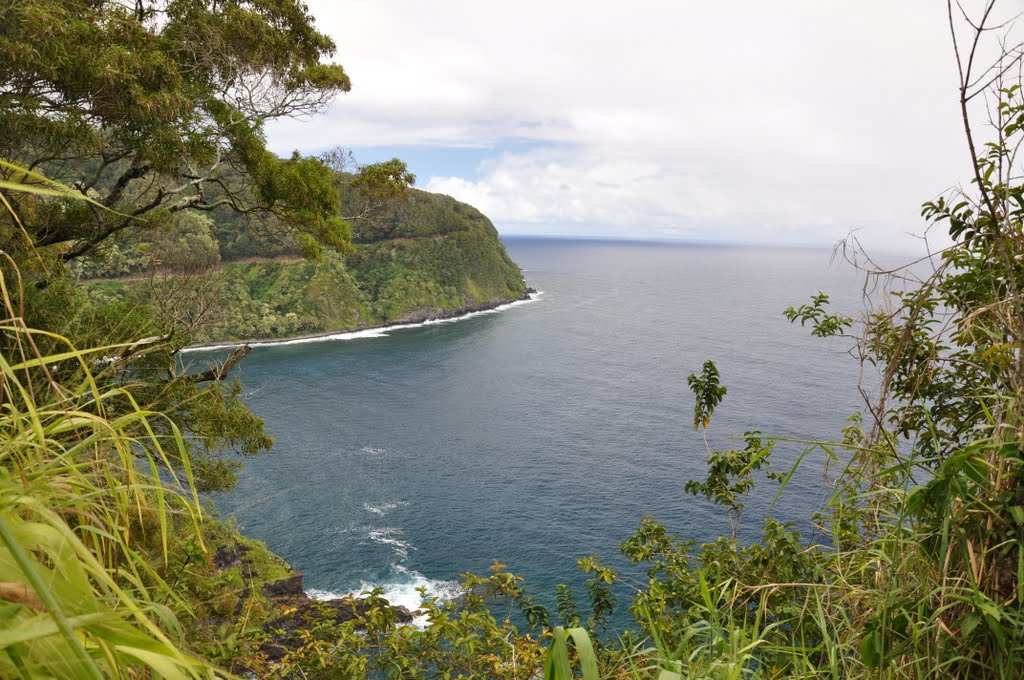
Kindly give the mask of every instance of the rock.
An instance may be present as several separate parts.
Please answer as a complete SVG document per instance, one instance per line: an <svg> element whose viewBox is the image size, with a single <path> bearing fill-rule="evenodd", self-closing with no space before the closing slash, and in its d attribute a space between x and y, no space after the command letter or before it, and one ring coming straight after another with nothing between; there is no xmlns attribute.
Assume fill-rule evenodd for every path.
<svg viewBox="0 0 1024 680"><path fill-rule="evenodd" d="M306 596L303 589L303 572L297 571L290 576L273 582L264 584L262 591L265 596L269 598L294 597Z"/></svg>
<svg viewBox="0 0 1024 680"><path fill-rule="evenodd" d="M271 638L259 648L271 662L278 661L289 651L297 649L303 644L303 638L294 632L309 629L315 620L330 620L334 623L341 624L349 621L366 612L368 607L364 599L349 597L320 601L310 598L301 592L301 571L293 576L271 584L264 588L264 593L271 597L267 592L269 587L281 584L282 588L293 590L297 581L299 585L299 595L286 594L273 597L275 604L282 605L282 611L287 612L270 622L267 629L273 632ZM412 622L414 614L404 607L389 607L391 622L398 624L407 624Z"/></svg>
<svg viewBox="0 0 1024 680"><path fill-rule="evenodd" d="M218 546L213 558L214 565L217 570L223 572L230 569L243 566L243 559L247 551L247 547L235 541L232 541Z"/></svg>

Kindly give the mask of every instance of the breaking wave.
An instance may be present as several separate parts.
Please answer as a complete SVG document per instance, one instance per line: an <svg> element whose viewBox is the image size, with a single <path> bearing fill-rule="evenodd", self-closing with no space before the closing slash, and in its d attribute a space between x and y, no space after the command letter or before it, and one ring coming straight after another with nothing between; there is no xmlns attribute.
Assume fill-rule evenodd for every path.
<svg viewBox="0 0 1024 680"><path fill-rule="evenodd" d="M452 323L483 315L498 313L514 307L539 300L543 292L539 291L529 294L527 298L507 303L488 309L470 312L455 317L432 319L417 323L399 324L355 331L321 334L276 340L239 341L189 347L181 349L182 353L204 352L234 348L247 344L255 347L278 346L383 337L393 331L413 328Z"/></svg>

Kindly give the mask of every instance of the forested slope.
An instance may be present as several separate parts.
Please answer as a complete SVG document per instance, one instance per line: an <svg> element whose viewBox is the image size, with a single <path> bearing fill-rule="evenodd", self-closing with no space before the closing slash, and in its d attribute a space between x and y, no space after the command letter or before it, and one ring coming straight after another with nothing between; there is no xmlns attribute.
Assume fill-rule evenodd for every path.
<svg viewBox="0 0 1024 680"><path fill-rule="evenodd" d="M843 429L802 443L750 429L733 450L712 450L707 432L728 388L712 360L686 378L694 398L693 433L707 444L707 478L680 482L680 490L722 510L731 534L702 544L647 516L620 550L647 573L645 581L626 581L594 555L579 559L586 591L557 586L550 611L496 558L487 577L464 573L462 598L424 602L425 628L399 625L409 615L386 605L380 589L335 605L310 603L287 565L210 516L198 493L230 488L239 459L269 449L273 442L230 374L244 347L219 364L182 368L178 353L213 330L266 336L390 320L523 294L524 284L485 219L466 205L406 190L413 179L398 160L347 175L318 157L278 158L265 148L264 124L276 118L314 114L351 86L330 41L299 0L24 1L6 4L0 32L0 522L0 678L421 678L681 680L685 678L1024 678L1024 171L1018 151L1024 144L1024 46L987 2L980 12L948 2L972 181L924 204L922 216L950 245L905 268L868 271L881 300L862 311L832 309L824 292L783 312L817 336L844 346L879 378ZM811 517L768 519L757 541L739 541L745 503L786 494L796 466L822 463L827 499ZM613 606L628 607L635 624L625 631L608 630ZM776 447L797 447L794 464L770 461ZM749 342L757 327L709 343ZM630 601L614 602L614 583L632 588ZM571 513L559 518L567 535L578 530ZM985 138L970 128L977 119L993 125ZM624 477L623 494L647 492ZM239 329L251 315L260 326Z"/></svg>
<svg viewBox="0 0 1024 680"><path fill-rule="evenodd" d="M507 254L492 223L475 208L443 195L411 190L402 199L385 206L362 207L354 192L343 193L342 213L352 213L353 245L348 253L327 250L312 258L304 257L297 241L247 229L242 218L227 212L214 212L211 218L191 215L156 233L139 232L117 242L79 266L79 273L90 285L91 295L99 301L122 300L188 309L199 318L193 329L194 342L275 338L361 328L396 322L417 321L496 305L524 297L527 289L521 271Z"/></svg>

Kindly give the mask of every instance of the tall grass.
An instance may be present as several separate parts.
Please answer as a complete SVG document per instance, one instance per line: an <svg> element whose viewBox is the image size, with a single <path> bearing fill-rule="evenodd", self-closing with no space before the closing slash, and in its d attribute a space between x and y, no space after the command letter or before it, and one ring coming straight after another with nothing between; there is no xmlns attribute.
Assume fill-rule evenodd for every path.
<svg viewBox="0 0 1024 680"><path fill-rule="evenodd" d="M153 427L164 415L141 409L128 391L99 382L93 369L125 347L76 348L62 336L26 327L17 301L24 299L16 265L0 253L0 333L0 677L78 679L158 677L173 679L222 677L215 667L185 651L180 624L169 605L188 610L161 578L154 564L166 563L170 524L190 523L198 537L201 512L181 434L172 421ZM47 196L76 197L75 192L4 161L5 178L0 188ZM21 225L11 203L4 198L1 206L16 225ZM185 462L183 476L174 474L169 455ZM158 545L156 556L139 546Z"/></svg>
<svg viewBox="0 0 1024 680"><path fill-rule="evenodd" d="M182 650L179 624L167 604L175 595L138 548L142 533L155 532L165 560L172 515L197 524L201 510L188 475L161 483L158 471L171 449L184 458L184 442L172 423L160 430L174 433L160 438L151 424L162 415L141 410L126 391L99 385L90 367L120 347L79 350L59 337L27 328L14 311L6 280L0 272L0 291L6 316L0 322L0 401L0 677L25 678L47 677L66 678L137 677L144 670L165 678L214 677L216 670ZM63 345L63 351L43 356L34 350L40 336Z"/></svg>

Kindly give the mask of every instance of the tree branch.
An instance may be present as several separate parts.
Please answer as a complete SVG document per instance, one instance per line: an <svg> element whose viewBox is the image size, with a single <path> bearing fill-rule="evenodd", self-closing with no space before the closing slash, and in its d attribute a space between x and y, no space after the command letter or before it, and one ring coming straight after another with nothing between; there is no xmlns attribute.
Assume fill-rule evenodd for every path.
<svg viewBox="0 0 1024 680"><path fill-rule="evenodd" d="M251 351L250 345L246 344L236 349L222 364L204 372L195 374L190 374L182 377L198 383L224 380L237 363Z"/></svg>
<svg viewBox="0 0 1024 680"><path fill-rule="evenodd" d="M123 195L126 188L131 181L142 177L150 170L150 166L146 165L138 165L132 164L118 179L107 196L103 201L104 206L111 207L119 201Z"/></svg>
<svg viewBox="0 0 1024 680"><path fill-rule="evenodd" d="M65 262L78 258L86 253L105 239L113 234L123 230L138 219L138 216L156 208L163 200L164 196L162 191L158 191L157 196L149 203L134 210L130 216L120 222L101 230L92 236L82 240L74 247L61 256ZM36 245L48 245L48 243L40 242ZM53 242L59 242L65 238Z"/></svg>

